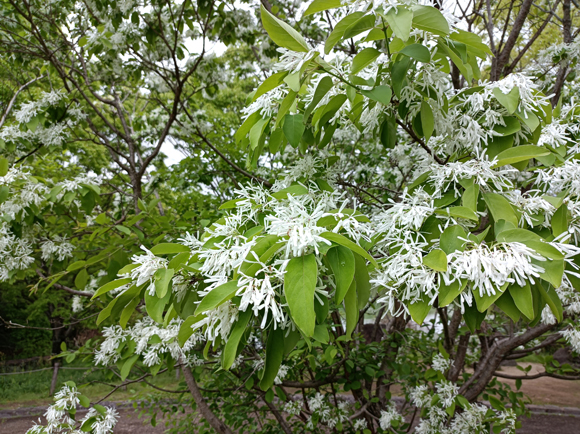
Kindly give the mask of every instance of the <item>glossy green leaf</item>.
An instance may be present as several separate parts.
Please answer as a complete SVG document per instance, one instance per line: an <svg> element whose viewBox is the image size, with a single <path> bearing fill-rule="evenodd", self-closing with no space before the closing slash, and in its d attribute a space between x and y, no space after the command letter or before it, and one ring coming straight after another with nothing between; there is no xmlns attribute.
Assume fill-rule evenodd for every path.
<svg viewBox="0 0 580 434"><path fill-rule="evenodd" d="M327 258L330 266L335 277L336 288L335 299L336 304L340 304L344 298L354 278L355 272L355 262L354 255L351 250L343 246L337 246L330 249L327 254Z"/></svg>
<svg viewBox="0 0 580 434"><path fill-rule="evenodd" d="M368 260L374 265L377 266L376 260L366 251L361 247L352 241L340 234L332 232L323 232L320 236L330 241L348 248L354 253L358 254Z"/></svg>
<svg viewBox="0 0 580 434"><path fill-rule="evenodd" d="M263 26L272 40L278 45L293 51L302 52L309 52L308 45L300 34L289 25L280 20L266 10L262 4L261 9L261 15Z"/></svg>
<svg viewBox="0 0 580 434"><path fill-rule="evenodd" d="M494 168L502 167L503 166L529 160L533 158L550 155L550 151L543 147L532 145L522 145L507 149L501 152L497 156L497 162Z"/></svg>
<svg viewBox="0 0 580 434"><path fill-rule="evenodd" d="M532 291L529 283L522 287L516 284L510 285L508 289L510 295L519 311L524 315L530 320L534 318L534 305Z"/></svg>
<svg viewBox="0 0 580 434"><path fill-rule="evenodd" d="M130 372L132 367L138 359L140 355L136 354L125 360L122 367L120 371L121 380L124 381L128 376Z"/></svg>
<svg viewBox="0 0 580 434"><path fill-rule="evenodd" d="M273 74L263 81L256 91L252 99L253 102L259 97L273 89L274 89L280 85L288 74L288 71L280 71Z"/></svg>
<svg viewBox="0 0 580 434"><path fill-rule="evenodd" d="M303 17L319 12L340 7L342 4L341 0L314 0L308 7L304 13Z"/></svg>
<svg viewBox="0 0 580 434"><path fill-rule="evenodd" d="M356 286L356 280L353 280L347 293L344 299L344 304L346 319L346 330L345 335L347 340L350 340L353 332L358 322L359 314Z"/></svg>
<svg viewBox="0 0 580 434"><path fill-rule="evenodd" d="M170 284L174 274L174 269L169 269L161 268L156 271L154 275L155 281L155 292L158 298L162 298L166 296Z"/></svg>
<svg viewBox="0 0 580 434"><path fill-rule="evenodd" d="M239 344L241 339L252 316L253 310L248 308L245 312L240 312L237 321L232 328L223 351L222 358L222 367L227 370L231 367L236 358Z"/></svg>
<svg viewBox="0 0 580 434"><path fill-rule="evenodd" d="M354 255L355 261L355 276L357 296L358 309L360 310L364 308L368 302L370 295L371 286L370 283L370 278L366 264L366 262L360 255L356 254Z"/></svg>
<svg viewBox="0 0 580 434"><path fill-rule="evenodd" d="M314 332L315 323L314 296L316 286L318 269L314 254L310 254L301 257L297 257L290 260L287 266L284 281L284 291L290 312L292 318L298 327L306 336L311 337Z"/></svg>
<svg viewBox="0 0 580 434"><path fill-rule="evenodd" d="M447 258L446 253L439 249L432 249L423 259L423 264L428 267L436 271L443 272L447 272Z"/></svg>
<svg viewBox="0 0 580 434"><path fill-rule="evenodd" d="M278 328L275 330L270 330L266 345L266 355L264 371L260 383L260 388L264 391L268 390L274 383L274 381L279 371L284 355L284 338L285 330Z"/></svg>
<svg viewBox="0 0 580 434"><path fill-rule="evenodd" d="M507 94L504 93L497 87L493 89L493 93L495 97L502 106L507 110L509 114L514 114L519 104L520 96L520 92L518 87L514 86L511 91Z"/></svg>
<svg viewBox="0 0 580 434"><path fill-rule="evenodd" d="M369 90L365 90L361 91L362 94L369 98L373 100L381 103L385 105L389 105L391 100L392 94L391 88L385 85L381 85Z"/></svg>
<svg viewBox="0 0 580 434"><path fill-rule="evenodd" d="M390 8L388 12L385 16L387 22L393 31L393 34L400 39L405 42L409 39L412 23L413 16L413 12L405 7L399 6L395 8Z"/></svg>
<svg viewBox="0 0 580 434"><path fill-rule="evenodd" d="M132 282L132 278L121 278L123 279L118 279L107 283L100 287L92 297L91 300L92 300L114 289L118 288L131 282Z"/></svg>
<svg viewBox="0 0 580 434"><path fill-rule="evenodd" d="M506 198L501 195L494 193L484 193L483 197L492 215L495 222L497 222L500 220L504 220L511 223L516 227L518 226L518 217L512 206Z"/></svg>
<svg viewBox="0 0 580 434"><path fill-rule="evenodd" d="M381 53L376 49L372 47L367 47L358 53L354 58L352 62L351 73L355 74L362 70L374 61Z"/></svg>
<svg viewBox="0 0 580 434"><path fill-rule="evenodd" d="M433 112L430 106L426 101L422 101L420 110L421 120L421 126L426 140L429 140L433 133L434 129L434 119Z"/></svg>
<svg viewBox="0 0 580 434"><path fill-rule="evenodd" d="M286 137L291 145L296 148L300 142L301 138L304 133L305 126L303 122L304 118L302 114L286 114L284 122L283 129L285 137Z"/></svg>
<svg viewBox="0 0 580 434"><path fill-rule="evenodd" d="M440 11L433 7L429 6L416 6L412 8L413 12L413 18L412 22L414 26L419 29L428 31L436 35L443 36L449 34L449 26L447 21Z"/></svg>
<svg viewBox="0 0 580 434"><path fill-rule="evenodd" d="M312 111L333 86L333 82L331 76L324 76L320 81L317 86L315 91L311 102L307 108L304 113L304 119L308 119Z"/></svg>
<svg viewBox="0 0 580 434"><path fill-rule="evenodd" d="M461 226L457 225L453 225L445 229L440 238L440 248L448 255L458 250L463 251L465 250L465 246L467 235L465 231Z"/></svg>
<svg viewBox="0 0 580 434"><path fill-rule="evenodd" d="M0 176L2 177L7 175L9 169L9 165L8 161L5 157L1 157L0 155Z"/></svg>
<svg viewBox="0 0 580 434"><path fill-rule="evenodd" d="M407 307L412 318L417 324L421 325L429 313L431 306L427 297L423 295L423 299L417 301L413 303L408 304Z"/></svg>
<svg viewBox="0 0 580 434"><path fill-rule="evenodd" d="M502 296L501 296L495 301L495 305L498 307L512 319L512 321L517 322L521 317L521 313L517 306L516 306L512 297L510 294L510 291L505 291Z"/></svg>
<svg viewBox="0 0 580 434"><path fill-rule="evenodd" d="M356 12L346 16L337 23L325 43L325 47L324 48L325 54L329 54L332 49L340 40L343 36L347 28L348 28L364 16L364 12Z"/></svg>
<svg viewBox="0 0 580 434"><path fill-rule="evenodd" d="M238 280L232 280L213 289L202 299L196 310L194 315L197 316L209 310L215 309L215 308L234 297L235 294L238 289Z"/></svg>
<svg viewBox="0 0 580 434"><path fill-rule="evenodd" d="M173 243L162 243L156 245L152 247L150 251L155 255L170 254L184 253L188 253L191 251L188 247L181 244Z"/></svg>
<svg viewBox="0 0 580 434"><path fill-rule="evenodd" d="M557 237L568 230L571 219L571 214L567 207L566 203L562 203L562 205L556 210L551 219L552 234Z"/></svg>
<svg viewBox="0 0 580 434"><path fill-rule="evenodd" d="M430 52L428 48L421 44L416 43L404 47L404 48L398 52L416 60L423 63L427 63L431 61L431 56Z"/></svg>

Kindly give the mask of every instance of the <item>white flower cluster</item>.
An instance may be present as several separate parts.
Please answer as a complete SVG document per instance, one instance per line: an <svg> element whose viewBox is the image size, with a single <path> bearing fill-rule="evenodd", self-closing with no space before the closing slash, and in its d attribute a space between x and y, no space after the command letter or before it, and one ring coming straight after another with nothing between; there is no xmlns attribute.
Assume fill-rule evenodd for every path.
<svg viewBox="0 0 580 434"><path fill-rule="evenodd" d="M20 238L15 236L11 231L7 223L4 222L0 224L0 282L8 280L11 276L11 272L15 270L24 270L31 266L34 262L32 243L26 238Z"/></svg>
<svg viewBox="0 0 580 434"><path fill-rule="evenodd" d="M21 212L27 213L26 209L32 205L39 206L47 199L45 197L49 191L48 187L30 175L26 169L22 168L11 167L6 175L0 178L0 186L7 186L9 189L9 195L7 200L0 204L0 214L9 219L13 219Z"/></svg>
<svg viewBox="0 0 580 434"><path fill-rule="evenodd" d="M433 358L432 363L432 368L437 371L444 373L453 366L453 360L446 358L441 354L437 353Z"/></svg>
<svg viewBox="0 0 580 434"><path fill-rule="evenodd" d="M156 256L150 251L141 245L141 249L145 251L145 255L134 255L132 258L133 264L140 264L130 271L130 277L136 281L136 285L139 286L149 281L149 285L147 289L150 295L155 295L155 283L154 276L157 270L167 267L168 260Z"/></svg>
<svg viewBox="0 0 580 434"><path fill-rule="evenodd" d="M392 426L394 422L401 423L403 420L403 416L398 412L395 403L391 403L386 410L381 411L381 414L379 422L381 429L388 431Z"/></svg>
<svg viewBox="0 0 580 434"><path fill-rule="evenodd" d="M62 261L67 258L71 257L74 249L74 245L67 241L63 238L57 235L55 235L53 240L47 240L42 243L40 247L42 254L41 258L45 261L49 261L56 257L57 261Z"/></svg>
<svg viewBox="0 0 580 434"><path fill-rule="evenodd" d="M184 320L174 319L165 327L156 323L148 316L136 322L132 327L124 329L119 326L104 327L103 332L105 339L96 353L95 358L96 364L107 365L114 363L122 356L117 351L122 342L132 341L136 344L134 353L143 356L143 363L150 367L159 364L161 354L169 353L176 361L186 357L186 353L200 340L201 336L195 333L187 340L183 347L180 347L177 339L180 327Z"/></svg>
<svg viewBox="0 0 580 434"><path fill-rule="evenodd" d="M580 327L576 326L567 329L560 332L567 342L572 348L576 353L580 353Z"/></svg>
<svg viewBox="0 0 580 434"><path fill-rule="evenodd" d="M342 423L348 420L349 410L347 402L343 401L339 402L337 406L333 405L328 398L328 395L324 395L318 392L308 400L308 407L312 414L308 417L307 429L314 429L312 417L315 413L318 417L319 421L326 425L332 429L340 422Z"/></svg>
<svg viewBox="0 0 580 434"><path fill-rule="evenodd" d="M516 414L510 409L503 411L494 411L493 417L490 417L489 408L477 403L467 405L461 412L456 412L454 417L449 421L449 416L445 410L454 403L458 393L458 386L448 381L441 381L435 385L435 394L425 385L420 385L411 390L409 395L411 400L416 407L426 410L427 417L421 419L414 432L418 434L484 434L489 432L489 426L485 423L493 421L494 427L499 426L504 434L511 434L515 433Z"/></svg>
<svg viewBox="0 0 580 434"><path fill-rule="evenodd" d="M82 420L77 423L73 417L79 404L79 393L76 387L71 385L65 384L62 389L55 394L55 403L48 408L44 415L46 419L46 425L41 425L40 421L27 431L27 434L50 434L54 433L73 434L79 434L87 432L94 434L112 434L115 426L118 420L118 413L114 408L108 407L101 407L105 410L98 411L94 408L90 408ZM94 419L87 431L86 427L81 430L80 427L90 419Z"/></svg>

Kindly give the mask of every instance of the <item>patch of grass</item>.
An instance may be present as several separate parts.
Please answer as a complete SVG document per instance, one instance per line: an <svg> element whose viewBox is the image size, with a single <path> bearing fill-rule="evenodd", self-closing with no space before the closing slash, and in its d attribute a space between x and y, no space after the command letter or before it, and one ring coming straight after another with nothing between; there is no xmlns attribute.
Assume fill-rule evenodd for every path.
<svg viewBox="0 0 580 434"><path fill-rule="evenodd" d="M49 394L50 385L53 373L52 369L46 371L0 376L0 409L24 407L45 406L53 402ZM80 392L90 398L92 402L98 401L110 392L113 388L103 383L118 385L122 382L110 369L97 369L86 365L86 369L59 369L57 389L58 391L66 381L74 381L79 388ZM160 393L159 391L145 383L134 383L120 388L105 400L110 401L125 401L145 395L152 392ZM158 387L170 390L183 389L185 385L179 385L180 381L176 379L175 372L166 372L146 380ZM78 368L84 368L81 366L74 366Z"/></svg>

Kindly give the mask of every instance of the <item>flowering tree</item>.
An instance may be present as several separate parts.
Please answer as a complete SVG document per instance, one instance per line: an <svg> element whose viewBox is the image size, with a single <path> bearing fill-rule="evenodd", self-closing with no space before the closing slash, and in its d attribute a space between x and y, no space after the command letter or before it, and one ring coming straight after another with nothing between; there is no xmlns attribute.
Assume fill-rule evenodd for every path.
<svg viewBox="0 0 580 434"><path fill-rule="evenodd" d="M182 30L195 18L203 30L225 17L199 5L191 15L187 2L160 2L132 13L131 5L82 6L78 14L59 17L72 22L68 31L55 34L67 41L73 34L80 49L54 61L49 47L44 52L65 88L79 94L79 106L64 107L65 93L44 91L34 103L22 104L2 134L8 144L62 145L66 128L103 146L131 189L132 217L127 212L114 222L104 211L94 219L98 227L81 234L89 246L99 237L102 252L60 265L76 248L70 241L54 236L40 244L40 260L32 254L33 233L17 234L15 223L36 229L35 209L52 210L63 203L88 220L101 192L102 176L82 177L50 185L13 166L4 170L4 280L40 261L56 261L63 270L36 271L53 285L89 295L102 307L96 323L109 322L96 349L95 363L118 367L122 381L137 381L178 366L183 371L189 399L214 432L406 432L429 433L514 432L525 409L523 395L496 381L502 361L521 358L563 340L580 352L578 248L580 213L577 154L579 110L560 83L556 100L547 89L552 83L533 76L551 60L545 52L526 74L516 73L474 33L462 29L452 12L414 1L379 2L316 0L304 11L303 34L277 16L278 8L266 2L260 12L263 28L278 47L279 62L251 95L234 140L247 156L244 168L224 155L209 139L210 128L193 108L204 103L181 95L210 90L211 74L199 77L203 54L182 63ZM142 178L168 136L178 141L199 140L245 179L234 183L232 199L222 204L220 217L196 235L197 226L176 230L157 201L143 201ZM76 391L68 384L48 423L75 429L65 412L76 405ZM136 66L139 76L149 71L154 77L137 83L148 88L132 97L112 78ZM100 407L88 414L83 429L112 425L117 416ZM545 376L576 378L575 370L547 360ZM95 278L93 291L75 290L56 282L74 273L78 288L85 288L91 273ZM113 56L110 69L92 68L91 56ZM23 13L6 27L33 24L35 14ZM49 227L71 230L63 215ZM144 252L126 258L137 238ZM105 234L114 229L127 236L113 242ZM313 43L326 28L328 35L320 46ZM149 104L145 122L135 113ZM90 31L104 15L112 20ZM565 75L575 62L566 58ZM87 118L81 107L96 111ZM106 209L124 210L115 202Z"/></svg>

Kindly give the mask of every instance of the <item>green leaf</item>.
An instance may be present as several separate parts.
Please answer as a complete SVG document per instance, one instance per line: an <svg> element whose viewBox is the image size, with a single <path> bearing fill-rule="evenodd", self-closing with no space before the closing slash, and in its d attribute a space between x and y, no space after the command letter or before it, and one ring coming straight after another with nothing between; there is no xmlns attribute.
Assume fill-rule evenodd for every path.
<svg viewBox="0 0 580 434"><path fill-rule="evenodd" d="M470 306L465 303L464 305L464 312L463 316L466 324L472 333L475 333L476 330L480 328L482 322L486 316L486 312L480 313L475 305Z"/></svg>
<svg viewBox="0 0 580 434"><path fill-rule="evenodd" d="M434 119L433 112L430 106L426 101L422 101L421 104L420 115L421 113L421 124L424 136L427 141L430 139L434 130Z"/></svg>
<svg viewBox="0 0 580 434"><path fill-rule="evenodd" d="M408 304L407 307L412 318L417 324L421 325L431 309L431 305L427 297L423 295L423 298L413 303Z"/></svg>
<svg viewBox="0 0 580 434"><path fill-rule="evenodd" d="M520 131L521 129L521 124L519 120L515 117L511 116L504 116L503 119L505 126L499 125L494 126L494 130L504 136L508 136Z"/></svg>
<svg viewBox="0 0 580 434"><path fill-rule="evenodd" d="M138 359L140 355L136 354L125 360L122 367L120 371L121 379L123 381L127 378L130 372L132 367Z"/></svg>
<svg viewBox="0 0 580 434"><path fill-rule="evenodd" d="M352 241L342 235L336 233L330 232L323 232L320 236L330 241L348 248L371 262L373 265L377 266L376 260L366 251L361 247Z"/></svg>
<svg viewBox="0 0 580 434"><path fill-rule="evenodd" d="M244 312L240 312L237 321L233 327L227 341L223 351L222 366L226 370L230 368L235 360L236 359L239 343L245 331L249 321L252 316L252 309L248 309Z"/></svg>
<svg viewBox="0 0 580 434"><path fill-rule="evenodd" d="M478 288L473 291L473 295L475 299L478 311L483 313L487 311L487 310L503 293L507 287L507 283L500 289L495 287L495 294L489 295L485 293L481 296Z"/></svg>
<svg viewBox="0 0 580 434"><path fill-rule="evenodd" d="M416 6L412 8L413 12L413 26L419 29L425 30L437 35L442 36L449 34L449 26L447 21L440 11L433 7L429 6Z"/></svg>
<svg viewBox="0 0 580 434"><path fill-rule="evenodd" d="M357 296L358 308L359 310L364 308L369 300L371 287L370 283L370 279L368 271L365 261L360 255L356 254L354 255L355 261L355 276Z"/></svg>
<svg viewBox="0 0 580 434"><path fill-rule="evenodd" d="M545 269L544 273L540 273L540 277L544 280L552 285L557 288L561 286L562 279L565 265L564 260L557 260L537 261L532 258L532 263L541 267Z"/></svg>
<svg viewBox="0 0 580 434"><path fill-rule="evenodd" d="M304 12L303 17L319 12L340 7L342 4L341 0L314 0L308 7L306 11Z"/></svg>
<svg viewBox="0 0 580 434"><path fill-rule="evenodd" d="M2 177L7 175L9 169L9 165L8 160L4 157L0 157L0 176Z"/></svg>
<svg viewBox="0 0 580 434"><path fill-rule="evenodd" d="M561 301L558 296L554 288L545 289L541 282L536 282L536 286L545 302L547 303L558 322L563 322L563 309Z"/></svg>
<svg viewBox="0 0 580 434"><path fill-rule="evenodd" d="M280 85L288 74L288 71L281 71L276 73L275 73L268 77L258 88L253 96L252 101L255 101L259 97L273 89L274 89Z"/></svg>
<svg viewBox="0 0 580 434"><path fill-rule="evenodd" d="M272 40L278 45L293 51L302 52L309 52L308 46L303 37L295 30L290 26L277 18L265 9L263 5L261 7L261 15L263 26Z"/></svg>
<svg viewBox="0 0 580 434"><path fill-rule="evenodd" d="M305 126L303 122L304 118L302 114L286 114L284 122L283 129L285 137L286 137L291 145L295 148L299 145L301 139L304 132Z"/></svg>
<svg viewBox="0 0 580 434"><path fill-rule="evenodd" d="M431 57L430 52L428 48L421 44L416 43L404 47L403 49L398 52L401 54L403 54L416 60L423 63L428 63L431 61Z"/></svg>
<svg viewBox="0 0 580 434"><path fill-rule="evenodd" d="M186 341L193 335L194 331L192 328L193 325L206 317L205 315L200 315L198 316L192 315L187 317L180 327L178 334L178 342L181 347L183 347Z"/></svg>
<svg viewBox="0 0 580 434"><path fill-rule="evenodd" d="M270 121L270 117L266 119L261 119L252 126L249 133L250 149L255 150L258 146L260 144L260 140L264 132Z"/></svg>
<svg viewBox="0 0 580 434"><path fill-rule="evenodd" d="M87 283L88 279L88 274L86 269L82 269L77 275L75 278L75 285L78 290L83 290L85 287Z"/></svg>
<svg viewBox="0 0 580 434"><path fill-rule="evenodd" d="M287 199L289 194L294 195L302 195L310 193L308 189L302 185L298 184L294 184L277 192L271 195L276 199L281 200Z"/></svg>
<svg viewBox="0 0 580 434"><path fill-rule="evenodd" d="M384 122L381 127L380 135L381 143L388 149L392 149L396 146L397 140L397 128L396 121L394 116L388 116Z"/></svg>
<svg viewBox="0 0 580 434"><path fill-rule="evenodd" d="M166 296L172 277L173 279L174 271L175 270L162 268L156 271L154 275L155 279L155 292L158 298L162 298Z"/></svg>
<svg viewBox="0 0 580 434"><path fill-rule="evenodd" d="M504 93L497 87L493 89L493 93L495 97L502 106L507 110L510 115L515 113L519 104L520 96L520 92L518 87L514 86L511 91L507 94Z"/></svg>
<svg viewBox="0 0 580 434"><path fill-rule="evenodd" d="M238 280L232 280L213 289L202 299L195 312L194 315L197 316L202 313L215 308L234 297L235 294L238 289Z"/></svg>
<svg viewBox="0 0 580 434"><path fill-rule="evenodd" d="M498 194L494 193L484 193L483 197L492 215L495 222L497 222L500 220L504 220L511 223L516 227L518 226L518 217L512 206L508 200L504 197Z"/></svg>
<svg viewBox="0 0 580 434"><path fill-rule="evenodd" d="M412 63L411 59L407 57L403 57L403 58L394 63L391 70L391 79L393 90L396 96L400 99L401 95L401 91L405 82L408 70Z"/></svg>
<svg viewBox="0 0 580 434"><path fill-rule="evenodd" d="M444 215L448 215L452 217L466 219L474 221L479 221L479 218L477 214L469 208L462 206L455 206L435 211L439 214Z"/></svg>
<svg viewBox="0 0 580 434"><path fill-rule="evenodd" d="M264 391L268 390L274 383L274 381L279 371L284 355L284 338L285 330L278 328L274 330L270 330L267 341L266 348L266 355L264 371L260 384L260 388Z"/></svg>
<svg viewBox="0 0 580 434"><path fill-rule="evenodd" d="M364 12L355 12L355 13L348 15L339 21L335 26L333 30L325 42L325 46L324 48L325 54L329 54L332 49L340 40L343 36L347 28L348 28L364 16Z"/></svg>
<svg viewBox="0 0 580 434"><path fill-rule="evenodd" d="M439 289L439 294L438 299L440 307L444 307L448 305L455 300L458 295L464 290L467 284L467 280L463 281L456 280L447 285L446 285L442 279Z"/></svg>
<svg viewBox="0 0 580 434"><path fill-rule="evenodd" d="M307 337L311 337L314 332L315 323L314 296L316 286L318 269L314 254L309 254L304 256L291 259L287 265L286 272L284 279L284 291L290 312L292 318L298 327Z"/></svg>
<svg viewBox="0 0 580 434"><path fill-rule="evenodd" d="M320 81L317 86L311 102L307 109L305 110L304 115L304 119L308 119L312 111L333 86L333 82L331 76L324 76Z"/></svg>
<svg viewBox="0 0 580 434"><path fill-rule="evenodd" d="M389 105L391 101L392 93L391 88L386 85L381 85L369 90L362 90L361 93L367 97L373 100L381 103L385 105Z"/></svg>
<svg viewBox="0 0 580 434"><path fill-rule="evenodd" d="M120 225L116 225L115 228L121 232L127 235L131 235L131 230L128 228L124 226Z"/></svg>
<svg viewBox="0 0 580 434"><path fill-rule="evenodd" d="M329 342L329 335L327 327L324 323L320 325L316 325L314 330L313 339L319 342L326 344Z"/></svg>
<svg viewBox="0 0 580 434"><path fill-rule="evenodd" d="M526 161L534 158L546 156L550 154L549 150L543 147L531 145L520 145L522 146L513 147L500 152L497 156L497 162L494 167L495 168L501 167L509 164L513 164L522 161Z"/></svg>
<svg viewBox="0 0 580 434"><path fill-rule="evenodd" d="M373 62L381 53L376 49L372 47L367 47L358 53L354 58L352 62L351 73L355 74L362 70L367 66Z"/></svg>
<svg viewBox="0 0 580 434"><path fill-rule="evenodd" d="M374 27L376 19L376 16L372 13L361 18L352 24L346 29L342 38L347 39L352 38Z"/></svg>
<svg viewBox="0 0 580 434"><path fill-rule="evenodd" d="M118 279L107 283L99 288L96 293L92 296L91 300L92 300L114 289L115 289L132 282L132 278L125 278L121 279Z"/></svg>
<svg viewBox="0 0 580 434"><path fill-rule="evenodd" d="M90 400L87 396L83 395L78 395L79 402L83 407L88 408L90 405Z"/></svg>
<svg viewBox="0 0 580 434"><path fill-rule="evenodd" d="M472 184L472 185L465 189L464 193L462 197L462 205L467 208L475 212L477 211L477 206L480 186L476 184Z"/></svg>
<svg viewBox="0 0 580 434"><path fill-rule="evenodd" d="M4 201L5 202L9 195L10 190L8 186L4 185L0 186L0 203L1 205Z"/></svg>
<svg viewBox="0 0 580 434"><path fill-rule="evenodd" d="M562 202L562 205L557 209L553 215L551 220L552 232L555 238L568 230L571 219L571 214L566 204Z"/></svg>
<svg viewBox="0 0 580 434"><path fill-rule="evenodd" d="M412 11L404 7L399 6L395 8L391 8L385 17L395 36L405 42L409 39L412 23L413 15Z"/></svg>
<svg viewBox="0 0 580 434"><path fill-rule="evenodd" d="M188 253L191 251L188 247L181 244L173 243L162 243L156 245L152 247L150 251L155 255L170 254L184 253Z"/></svg>
<svg viewBox="0 0 580 434"><path fill-rule="evenodd" d="M447 258L446 253L439 249L434 249L428 253L423 259L423 264L432 269L436 271L443 272L447 272Z"/></svg>
<svg viewBox="0 0 580 434"><path fill-rule="evenodd" d="M357 297L356 284L356 280L353 280L347 293L344 299L344 303L346 318L346 327L345 336L347 340L350 340L353 332L358 322L359 313Z"/></svg>
<svg viewBox="0 0 580 434"><path fill-rule="evenodd" d="M355 262L354 255L351 250L343 246L337 246L330 249L327 254L327 259L335 277L336 288L335 301L337 305L341 303L345 296L354 278L355 272Z"/></svg>
<svg viewBox="0 0 580 434"><path fill-rule="evenodd" d="M510 294L510 291L505 291L502 296L501 296L495 301L495 305L501 309L505 313L515 322L519 321L520 317L521 317L521 313L517 306L516 306L512 297Z"/></svg>
<svg viewBox="0 0 580 434"><path fill-rule="evenodd" d="M508 289L510 295L513 300L515 305L519 310L522 313L529 319L532 320L534 317L534 305L532 291L528 282L526 285L522 287L516 284L510 285Z"/></svg>
<svg viewBox="0 0 580 434"><path fill-rule="evenodd" d="M77 261L69 265L66 270L70 272L73 271L77 270L85 266L86 262L87 261L81 260L79 261Z"/></svg>
<svg viewBox="0 0 580 434"><path fill-rule="evenodd" d="M467 235L465 231L461 226L457 225L453 225L445 229L440 238L440 248L448 255L458 250L463 251L465 250L465 246Z"/></svg>

